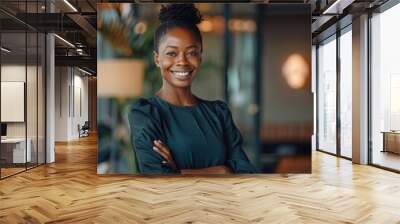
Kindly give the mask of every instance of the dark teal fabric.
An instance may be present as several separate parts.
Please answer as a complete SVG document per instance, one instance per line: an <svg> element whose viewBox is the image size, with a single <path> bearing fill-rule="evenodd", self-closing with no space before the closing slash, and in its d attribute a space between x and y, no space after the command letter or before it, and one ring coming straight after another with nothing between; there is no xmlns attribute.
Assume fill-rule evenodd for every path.
<svg viewBox="0 0 400 224"><path fill-rule="evenodd" d="M219 101L209 101L198 99L198 104L194 106L182 107L176 106L156 96L146 99L139 99L131 108L129 114L129 120L131 131L131 138L135 149L135 153L139 172L145 174L166 174L179 172L162 164L162 157L152 149L153 145L153 141L158 139L165 143L170 149L178 169L195 169L223 165L229 166L234 173L252 173L256 172L254 167L250 163L242 148L242 138L232 119L231 113L226 103Z"/></svg>

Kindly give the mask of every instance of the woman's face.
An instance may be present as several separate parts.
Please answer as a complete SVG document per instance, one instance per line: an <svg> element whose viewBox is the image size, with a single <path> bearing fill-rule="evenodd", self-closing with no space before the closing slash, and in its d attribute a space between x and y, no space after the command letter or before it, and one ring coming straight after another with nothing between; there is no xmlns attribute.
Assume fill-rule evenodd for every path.
<svg viewBox="0 0 400 224"><path fill-rule="evenodd" d="M191 84L195 77L201 62L201 45L190 31L184 28L180 28L176 27L168 30L166 34L161 39L159 44L158 53L154 51L154 58L155 64L159 67L164 80L172 87L179 88L186 88L191 86Z"/></svg>

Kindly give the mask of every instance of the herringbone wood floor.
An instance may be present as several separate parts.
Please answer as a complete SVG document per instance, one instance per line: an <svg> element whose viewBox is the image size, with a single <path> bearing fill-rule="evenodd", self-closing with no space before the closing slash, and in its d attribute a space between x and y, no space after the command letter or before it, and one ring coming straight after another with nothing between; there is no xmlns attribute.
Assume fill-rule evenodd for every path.
<svg viewBox="0 0 400 224"><path fill-rule="evenodd" d="M277 175L221 177L166 177L100 176L96 175L96 141L94 136L69 144L57 145L56 152L57 163L40 167L7 179L0 181L0 223L172 223L322 223L400 223L400 175L368 166L352 165L350 161L336 158L316 151L313 155L313 175Z"/></svg>

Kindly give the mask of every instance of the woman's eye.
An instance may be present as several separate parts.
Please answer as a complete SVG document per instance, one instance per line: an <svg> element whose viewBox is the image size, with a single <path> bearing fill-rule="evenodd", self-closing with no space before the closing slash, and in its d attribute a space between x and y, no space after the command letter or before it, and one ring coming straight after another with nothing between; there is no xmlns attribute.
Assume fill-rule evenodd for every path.
<svg viewBox="0 0 400 224"><path fill-rule="evenodd" d="M188 53L190 54L188 55L193 56L197 56L200 54L196 51L193 51Z"/></svg>
<svg viewBox="0 0 400 224"><path fill-rule="evenodd" d="M167 52L166 54L169 56L175 57L177 54L174 52Z"/></svg>

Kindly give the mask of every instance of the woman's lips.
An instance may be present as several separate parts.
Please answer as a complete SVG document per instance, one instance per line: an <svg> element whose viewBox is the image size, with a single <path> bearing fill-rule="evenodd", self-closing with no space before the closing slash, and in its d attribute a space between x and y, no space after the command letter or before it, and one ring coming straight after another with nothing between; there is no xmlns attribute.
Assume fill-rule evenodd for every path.
<svg viewBox="0 0 400 224"><path fill-rule="evenodd" d="M191 78L192 71L170 71L176 79L184 81L185 80L187 80Z"/></svg>

